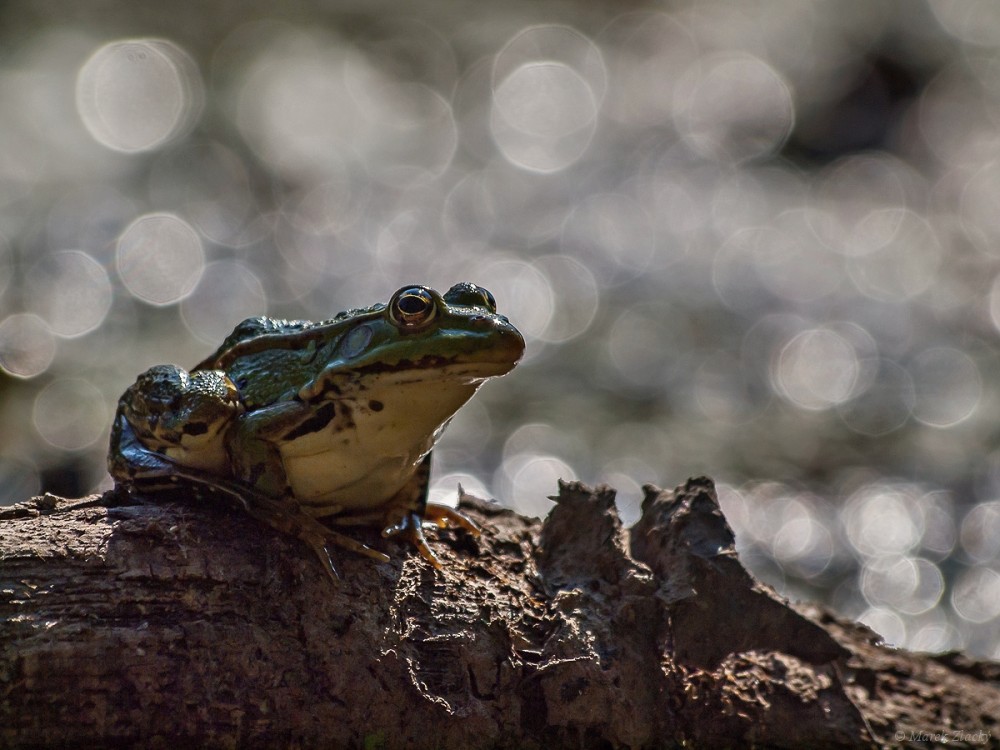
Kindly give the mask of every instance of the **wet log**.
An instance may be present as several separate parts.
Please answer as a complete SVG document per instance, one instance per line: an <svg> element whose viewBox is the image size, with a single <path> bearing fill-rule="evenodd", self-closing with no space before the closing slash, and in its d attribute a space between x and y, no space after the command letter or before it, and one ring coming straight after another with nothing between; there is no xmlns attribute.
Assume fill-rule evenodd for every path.
<svg viewBox="0 0 1000 750"><path fill-rule="evenodd" d="M363 540L392 554L389 564L342 554L336 560L343 579L334 586L308 548L231 509L189 502L138 502L115 492L75 502L44 496L0 511L0 746L6 747L445 748L869 747L988 746L1000 737L1000 666L952 654L929 656L888 648L869 630L814 606L791 605L753 577L741 566L711 481L700 477L668 492L647 485L640 521L623 529L609 488L561 482L553 511L543 522L463 494L460 507L485 529L478 539L460 529L427 532L445 566L439 573L409 549L359 532Z"/></svg>

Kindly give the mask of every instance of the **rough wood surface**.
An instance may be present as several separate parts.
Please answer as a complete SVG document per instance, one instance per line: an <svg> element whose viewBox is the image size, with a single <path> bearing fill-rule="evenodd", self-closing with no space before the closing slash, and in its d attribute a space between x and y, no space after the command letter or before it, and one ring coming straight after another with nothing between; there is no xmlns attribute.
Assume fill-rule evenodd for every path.
<svg viewBox="0 0 1000 750"><path fill-rule="evenodd" d="M791 607L741 567L710 479L695 479L671 492L647 486L641 521L626 531L617 517L611 489L561 484L556 506L543 524L466 495L461 507L485 527L479 540L461 531L428 532L447 569L439 574L408 550L374 538L369 541L394 555L387 565L340 554L341 583L334 587L306 547L234 511L188 503L128 504L114 492L82 503L46 496L0 511L0 747L273 747L458 748L853 747L987 747L1000 739L1000 667L956 655L922 656L883 647L871 631L814 608Z"/></svg>

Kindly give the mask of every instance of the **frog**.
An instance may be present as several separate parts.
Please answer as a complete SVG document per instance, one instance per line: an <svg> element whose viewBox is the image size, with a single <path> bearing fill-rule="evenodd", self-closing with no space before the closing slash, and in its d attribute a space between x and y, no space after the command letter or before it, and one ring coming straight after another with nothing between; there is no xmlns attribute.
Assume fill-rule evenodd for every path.
<svg viewBox="0 0 1000 750"><path fill-rule="evenodd" d="M112 427L108 463L110 475L128 492L157 495L181 484L227 498L259 520L308 544L333 580L340 578L328 549L332 544L386 563L390 557L347 534L351 526L375 525L385 537L401 537L437 570L443 566L423 535L424 523L457 527L478 536L480 527L454 507L428 501L431 453L455 413L489 380L508 374L524 356L525 339L507 317L498 313L494 296L485 288L463 281L442 294L427 286L412 284L401 287L384 303L345 311L319 322L258 317L242 321L214 352L189 371L177 365L156 365L140 375L120 398Z"/></svg>

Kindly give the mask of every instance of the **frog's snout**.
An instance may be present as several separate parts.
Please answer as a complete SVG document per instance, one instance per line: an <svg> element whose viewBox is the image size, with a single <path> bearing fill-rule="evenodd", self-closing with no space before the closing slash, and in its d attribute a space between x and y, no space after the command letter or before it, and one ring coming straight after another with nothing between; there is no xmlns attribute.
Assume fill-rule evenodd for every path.
<svg viewBox="0 0 1000 750"><path fill-rule="evenodd" d="M504 316L495 316L493 323L497 344L497 349L504 353L505 357L514 364L520 360L524 352L525 342L520 332Z"/></svg>

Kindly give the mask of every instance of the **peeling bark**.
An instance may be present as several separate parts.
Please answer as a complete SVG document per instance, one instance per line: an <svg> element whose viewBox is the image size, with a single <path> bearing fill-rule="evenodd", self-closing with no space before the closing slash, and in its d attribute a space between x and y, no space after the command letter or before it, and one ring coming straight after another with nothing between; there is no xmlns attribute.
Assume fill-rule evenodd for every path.
<svg viewBox="0 0 1000 750"><path fill-rule="evenodd" d="M670 492L647 486L641 520L624 530L615 510L613 489L561 483L557 504L544 523L465 495L460 506L485 528L478 540L461 531L429 532L447 570L439 574L410 551L376 538L363 540L392 553L390 564L340 554L341 584L333 586L309 550L240 513L190 502L131 504L114 492L82 502L44 496L0 512L0 741L3 747L124 747L617 748L770 746L775 747L930 746L921 738L945 738L951 746L985 747L1000 737L1000 667L956 655L920 656L882 646L872 632L814 607L792 607L741 567L710 479L695 479Z"/></svg>

